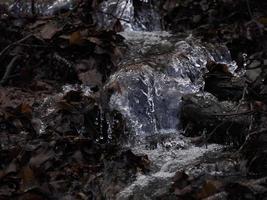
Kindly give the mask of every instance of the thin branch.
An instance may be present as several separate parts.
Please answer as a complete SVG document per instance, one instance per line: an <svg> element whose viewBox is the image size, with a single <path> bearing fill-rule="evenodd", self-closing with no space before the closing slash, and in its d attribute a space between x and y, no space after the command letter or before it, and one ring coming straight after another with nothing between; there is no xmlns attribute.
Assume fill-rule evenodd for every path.
<svg viewBox="0 0 267 200"><path fill-rule="evenodd" d="M236 154L240 153L248 142L251 137L253 136L267 131L267 128L262 129L257 131L251 132L246 136L246 138L244 142L238 150L238 151L235 152L235 154Z"/></svg>
<svg viewBox="0 0 267 200"><path fill-rule="evenodd" d="M209 116L219 116L217 117L223 116L221 117L225 116L229 116L244 115L248 115L253 114L258 112L258 110L249 110L251 111L239 112L232 113L220 114L212 114Z"/></svg>
<svg viewBox="0 0 267 200"><path fill-rule="evenodd" d="M224 121L220 123L206 136L205 135L205 139L203 143L202 142L202 146L203 144L207 144L207 143L211 137L216 131L216 130L227 122Z"/></svg>
<svg viewBox="0 0 267 200"><path fill-rule="evenodd" d="M3 49L0 53L0 57L13 46L18 44L26 40L32 36L31 34L29 35L28 35L17 41L10 44Z"/></svg>
<svg viewBox="0 0 267 200"><path fill-rule="evenodd" d="M249 15L250 15L251 19L253 19L252 9L251 11L251 9L249 0L246 0L247 7Z"/></svg>
<svg viewBox="0 0 267 200"><path fill-rule="evenodd" d="M21 57L18 55L12 58L12 59L6 68L5 74L3 76L0 82L1 85L5 84L9 77L15 65L14 66L15 62Z"/></svg>
<svg viewBox="0 0 267 200"><path fill-rule="evenodd" d="M116 19L127 22L127 23L131 23L130 22L129 20L118 17L111 13L109 13L98 10L97 12L107 15L108 15Z"/></svg>

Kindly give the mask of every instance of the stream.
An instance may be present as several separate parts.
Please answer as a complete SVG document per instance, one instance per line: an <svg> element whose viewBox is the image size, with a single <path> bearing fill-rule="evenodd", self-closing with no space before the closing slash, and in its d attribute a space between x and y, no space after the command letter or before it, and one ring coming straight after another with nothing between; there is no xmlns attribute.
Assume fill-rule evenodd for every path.
<svg viewBox="0 0 267 200"><path fill-rule="evenodd" d="M119 18L124 31L119 34L125 38L124 44L121 48L124 53L122 59L117 62L118 70L110 76L103 88L104 91L115 88L108 102L109 109L118 111L126 118L128 127L131 131L132 137L131 142L124 144L125 148L129 148L136 154L146 154L151 162L151 170L148 174L139 173L133 182L121 189L119 193L114 198L120 200L156 199L169 190L171 182L177 171L184 171L193 176L199 176L203 174L222 175L234 172L235 164L221 160L216 160L210 163L209 158L214 158L224 150L225 146L213 144L198 146L192 143L191 139L182 136L182 124L180 120L182 97L187 94L196 93L204 97L212 95L203 91L205 82L203 76L206 71L206 64L210 61L230 66L229 70L233 73L236 68L236 64L231 58L229 50L221 44L214 44L202 43L191 35L174 35L163 30L161 26L160 15L157 10L155 1L140 0L135 3L131 0L110 0L101 2L97 15L97 19L100 23L100 28L111 28ZM74 5L70 0L45 1L41 1L36 8L38 13L49 15L60 9L72 9ZM27 3L20 1L20 4L13 4L8 7L16 14L27 13L31 12ZM54 100L46 100L44 104L47 108L47 115L51 112L53 103L46 103ZM87 96L92 91L84 86L84 92ZM65 88L60 96L70 90ZM74 89L73 85L67 87Z"/></svg>

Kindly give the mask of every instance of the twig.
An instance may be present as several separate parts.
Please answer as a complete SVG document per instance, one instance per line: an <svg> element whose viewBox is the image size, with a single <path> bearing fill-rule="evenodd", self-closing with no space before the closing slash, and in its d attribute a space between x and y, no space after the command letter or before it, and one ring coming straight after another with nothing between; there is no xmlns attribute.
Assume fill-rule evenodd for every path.
<svg viewBox="0 0 267 200"><path fill-rule="evenodd" d="M251 131L253 126L253 118L254 120L253 115L252 116L251 114L250 119L249 131ZM250 105L250 110L253 110L253 106L251 102Z"/></svg>
<svg viewBox="0 0 267 200"><path fill-rule="evenodd" d="M236 108L236 112L238 112L241 106L243 101L244 101L246 93L247 93L247 89L248 85L246 84L243 89L242 96L242 97L239 101L239 103Z"/></svg>
<svg viewBox="0 0 267 200"><path fill-rule="evenodd" d="M130 22L129 20L118 17L111 13L109 13L98 10L97 12L108 15L116 19L127 22L127 23L131 23Z"/></svg>
<svg viewBox="0 0 267 200"><path fill-rule="evenodd" d="M227 122L224 121L222 122L215 127L206 137L205 135L205 139L203 143L202 142L202 146L203 144L207 144L208 141L211 137L216 131L216 130L224 124Z"/></svg>
<svg viewBox="0 0 267 200"><path fill-rule="evenodd" d="M35 16L36 12L35 5L35 0L31 0L31 11L33 16Z"/></svg>
<svg viewBox="0 0 267 200"><path fill-rule="evenodd" d="M251 111L239 112L232 113L220 114L212 114L209 116L219 116L217 117L223 116L221 117L226 116L231 116L242 115L246 115L253 114L259 111L255 110L249 110Z"/></svg>
<svg viewBox="0 0 267 200"><path fill-rule="evenodd" d="M1 85L5 84L9 77L10 73L11 73L15 63L20 57L19 55L16 56L12 58L12 59L6 68L5 74L3 76L0 82Z"/></svg>
<svg viewBox="0 0 267 200"><path fill-rule="evenodd" d="M241 151L242 151L245 146L251 137L255 135L259 134L263 132L266 132L267 130L267 128L263 128L265 129L262 129L258 131L250 132L246 137L245 141L244 142L238 150L238 151L235 152L235 154L237 154Z"/></svg>
<svg viewBox="0 0 267 200"><path fill-rule="evenodd" d="M0 53L0 57L8 50L13 46L18 44L26 40L32 36L31 34L29 35L28 35L17 41L10 44L3 49Z"/></svg>
<svg viewBox="0 0 267 200"><path fill-rule="evenodd" d="M129 2L130 1L127 1L121 13L119 18L121 18L122 17L127 6Z"/></svg>
<svg viewBox="0 0 267 200"><path fill-rule="evenodd" d="M250 15L251 19L253 19L252 9L251 11L251 9L249 0L246 0L247 7L249 15Z"/></svg>

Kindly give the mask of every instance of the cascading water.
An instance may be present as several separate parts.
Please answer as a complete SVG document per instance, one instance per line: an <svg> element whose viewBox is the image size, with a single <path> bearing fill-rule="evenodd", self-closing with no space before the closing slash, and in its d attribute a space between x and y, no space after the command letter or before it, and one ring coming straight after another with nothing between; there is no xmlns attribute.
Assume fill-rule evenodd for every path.
<svg viewBox="0 0 267 200"><path fill-rule="evenodd" d="M110 108L121 112L128 120L128 124L132 129L134 134L138 141L131 149L136 153L143 153L147 155L151 161L153 170L148 175L140 174L134 182L124 189L117 195L117 199L123 200L128 199L155 199L167 190L176 171L187 169L190 174L204 173L227 173L227 170L223 172L219 169L211 172L204 167L201 170L194 168L195 163L200 162L203 156L215 152L220 152L223 147L218 145L210 145L202 147L197 147L188 140L179 134L179 128L181 125L179 118L181 107L181 97L186 94L199 92L203 89L204 83L203 76L206 70L206 66L207 62L223 63L228 65L231 72L234 72L236 65L231 59L230 52L222 45L218 45L204 44L191 37L180 37L172 35L166 32L156 32L159 22L155 17L154 29L148 29L142 22L137 25L133 6L132 1L114 1L105 1L100 8L104 12L108 12L116 7L116 17L126 19L121 21L125 31L121 33L125 40L126 45L122 59L118 64L120 70L111 76L105 87L107 90L115 85L117 89L112 95L110 99ZM104 25L109 26L112 21L112 16L109 21L107 15L103 15ZM144 16L143 22L147 20L154 23L150 20L151 14ZM148 30L154 30L151 32L143 32Z"/></svg>
<svg viewBox="0 0 267 200"><path fill-rule="evenodd" d="M119 19L124 31L134 31L132 30L141 31L156 31L161 30L160 15L156 12L154 4L152 4L152 0L108 0L109 1L104 1L100 4L99 8L96 12L98 13L98 25L102 28L112 28Z"/></svg>
<svg viewBox="0 0 267 200"><path fill-rule="evenodd" d="M152 170L148 175L140 174L136 180L118 193L117 198L121 200L130 199L154 199L158 197L163 190L167 190L170 183L170 179L174 176L176 171L185 169L191 173L197 173L197 170L194 171L194 163L199 162L206 153L219 152L223 146L215 145L209 145L202 147L195 147L190 141L179 134L179 128L181 124L179 120L182 96L186 94L201 92L204 85L203 76L207 62L212 61L218 63L225 63L230 66L229 70L233 72L237 66L232 62L230 54L226 47L219 45L204 44L191 37L180 37L164 32L155 32L161 30L160 16L157 12L152 1L114 0L102 1L97 11L97 19L101 27L110 28L119 20L125 32L120 33L125 39L125 45L122 49L124 55L118 64L119 70L112 75L104 87L104 90L109 89L115 86L114 92L109 99L109 106L111 110L116 110L123 114L128 121L128 125L132 130L132 134L138 139L142 141L131 147L135 153L143 153L147 154L152 164ZM40 13L53 13L57 5L70 5L68 0L63 1L57 0L40 9ZM156 143L160 143L160 145L154 145L152 149L147 147L151 147L151 140L143 138L157 138ZM90 87L83 91L90 94ZM17 7L12 7L16 12ZM23 10L25 8L19 7L18 8ZM49 113L49 109L49 104L47 110Z"/></svg>
<svg viewBox="0 0 267 200"><path fill-rule="evenodd" d="M204 167L200 170L193 167L196 163L200 163L204 155L214 152L220 152L223 147L218 145L210 145L201 147L197 147L184 137L179 134L179 128L181 125L179 119L183 94L202 92L204 84L203 76L206 70L206 64L210 61L227 64L233 73L236 68L236 63L232 62L230 54L226 47L219 45L202 44L192 37L183 38L183 39L165 32L132 32L121 33L126 40L126 52L123 58L118 65L120 70L113 74L105 87L109 88L115 85L120 90L113 93L110 99L110 107L121 112L127 118L137 140L132 149L135 153L147 154L152 163L153 169L149 175L140 174L135 181L123 190L117 195L117 199L123 200L128 199L157 199L161 193L167 192L169 186L172 178L178 170L183 170L187 169L191 174L203 172L207 173L228 173L214 170L210 172Z"/></svg>
<svg viewBox="0 0 267 200"><path fill-rule="evenodd" d="M189 37L183 40L164 32L126 32L121 33L126 39L127 50L119 64L120 70L112 75L106 86L107 88L115 82L121 87L120 91L115 93L111 96L110 105L112 109L118 110L125 115L137 135L149 135L161 133L176 133L180 126L179 118L181 101L181 97L186 94L199 92L204 85L204 81L202 77L206 69L205 67L208 61L213 61L217 63L226 63L232 67L233 71L235 67L235 63L231 61L229 53L226 47L213 45L206 45L198 43L197 40Z"/></svg>
<svg viewBox="0 0 267 200"><path fill-rule="evenodd" d="M25 0L23 1L7 1L8 5L9 3L9 8L10 12L16 16L21 16L37 14L40 15L52 15L57 12L61 10L70 10L72 9L74 5L74 1L72 0L34 0L36 1L29 0Z"/></svg>

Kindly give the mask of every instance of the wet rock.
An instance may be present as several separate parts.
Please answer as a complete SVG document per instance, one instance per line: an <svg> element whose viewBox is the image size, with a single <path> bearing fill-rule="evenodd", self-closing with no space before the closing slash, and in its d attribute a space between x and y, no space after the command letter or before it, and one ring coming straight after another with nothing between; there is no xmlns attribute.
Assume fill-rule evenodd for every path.
<svg viewBox="0 0 267 200"><path fill-rule="evenodd" d="M97 96L99 95L94 95L90 89L88 88L84 91L79 88L70 87L70 90L65 92L64 95L60 94L49 98L38 107L39 116L42 120L42 126L45 132L55 132L58 134L68 136L66 135L71 135L82 136L93 139L95 141L107 143L107 142L120 143L127 140L128 135L124 117L117 111L111 111L103 109L101 102L99 102Z"/></svg>
<svg viewBox="0 0 267 200"><path fill-rule="evenodd" d="M229 102L219 102L213 95L200 93L195 95L190 94L183 97L182 116L182 120L186 131L185 134L189 136L203 135L206 141L211 141L220 143L224 143L233 144L239 146L243 143L249 127L251 119L250 117L252 113L249 112L250 107L246 104L240 104Z"/></svg>
<svg viewBox="0 0 267 200"><path fill-rule="evenodd" d="M239 76L235 76L228 70L228 66L224 64L208 63L206 68L210 71L209 72L205 74L205 85L204 90L208 92L213 94L215 96L220 100L236 100L234 101L241 99L245 94L246 84L245 79Z"/></svg>
<svg viewBox="0 0 267 200"><path fill-rule="evenodd" d="M257 199L265 199L267 193L267 189L265 185L266 183L266 178L262 178L264 179L253 180L249 180L245 181L235 182L230 183L225 186L225 189L228 193L228 198L231 199L236 200L240 198L248 200Z"/></svg>
<svg viewBox="0 0 267 200"><path fill-rule="evenodd" d="M266 128L262 128L260 129L250 133L247 138L246 142L242 148L242 151L244 158L247 162L247 170L249 175L258 177L261 176L266 176L267 174L266 172L267 168L267 151L266 147L267 141L267 132Z"/></svg>
<svg viewBox="0 0 267 200"><path fill-rule="evenodd" d="M105 160L104 165L104 173L102 189L109 198L115 199L117 193L123 189L125 187L136 179L137 174L141 173L146 173L149 171L150 163L149 158L145 155L136 155L130 150L126 150L119 153L119 154Z"/></svg>

